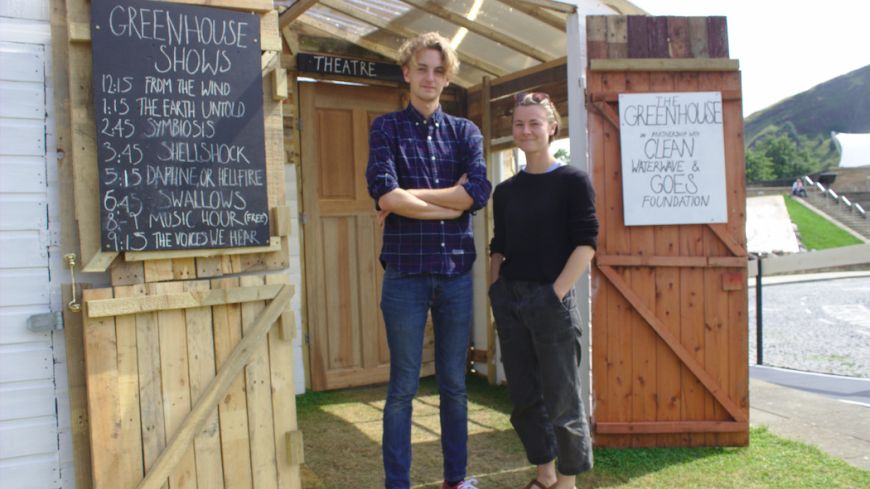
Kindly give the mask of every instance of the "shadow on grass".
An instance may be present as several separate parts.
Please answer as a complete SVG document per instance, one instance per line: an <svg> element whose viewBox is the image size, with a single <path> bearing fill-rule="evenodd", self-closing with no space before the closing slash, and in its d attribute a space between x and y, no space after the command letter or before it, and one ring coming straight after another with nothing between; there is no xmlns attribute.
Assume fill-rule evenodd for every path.
<svg viewBox="0 0 870 489"><path fill-rule="evenodd" d="M377 489L383 487L383 474L380 443L382 430L381 426L386 385L322 393L310 393L297 397L299 423L305 435L305 464L302 470L302 489ZM510 424L509 416L511 405L505 387L491 386L478 377L469 377L469 474L479 479L481 489L521 488L534 476L534 471L527 461L522 447ZM673 466L692 463L707 457L729 455L734 449L704 448L680 449L595 449L595 469L578 477L577 488L613 487ZM413 458L411 478L413 488L439 489L442 478L442 460L440 443L437 388L433 378L421 379L421 386L415 401L412 434Z"/></svg>

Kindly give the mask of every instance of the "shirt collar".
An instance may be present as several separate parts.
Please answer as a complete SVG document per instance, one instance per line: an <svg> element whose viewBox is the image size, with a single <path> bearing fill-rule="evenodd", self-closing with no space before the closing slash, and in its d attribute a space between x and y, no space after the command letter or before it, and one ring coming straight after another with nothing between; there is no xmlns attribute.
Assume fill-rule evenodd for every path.
<svg viewBox="0 0 870 489"><path fill-rule="evenodd" d="M415 122L423 123L427 123L428 121L410 102L405 110L405 112L409 119ZM439 124L443 122L444 118L444 114L440 105L431 116L431 121Z"/></svg>

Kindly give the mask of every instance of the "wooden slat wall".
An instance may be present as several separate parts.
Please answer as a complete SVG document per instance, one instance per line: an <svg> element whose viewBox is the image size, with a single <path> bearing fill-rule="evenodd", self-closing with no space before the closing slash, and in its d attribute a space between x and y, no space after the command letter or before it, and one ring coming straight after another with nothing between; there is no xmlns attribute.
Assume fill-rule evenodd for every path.
<svg viewBox="0 0 870 489"><path fill-rule="evenodd" d="M591 70L587 72L587 98L589 113L589 146L599 217L602 221L596 267L593 271L592 348L595 439L598 446L684 446L745 445L748 441L748 378L745 276L745 201L740 74L736 71L678 71L666 68L656 71ZM617 93L721 90L723 97L728 223L723 225L624 226ZM629 68L633 59L728 58L725 18L591 16L587 18L588 55L592 59L621 59ZM672 346L654 329L638 308L655 317L659 324L677 343ZM703 380L679 357L674 347L683 349L702 369ZM618 274L611 280L606 276L609 269Z"/></svg>
<svg viewBox="0 0 870 489"><path fill-rule="evenodd" d="M587 55L589 59L696 58L729 58L726 17L664 17L642 16L598 16L587 16Z"/></svg>
<svg viewBox="0 0 870 489"><path fill-rule="evenodd" d="M242 304L224 304L211 307L160 311L92 320L73 313L67 314L66 331L73 423L79 436L74 437L77 487L135 487L156 461L204 389L243 336L244 316L249 319L254 310L244 313ZM198 250L186 255L173 252L132 259L99 252L99 215L94 112L91 85L90 2L86 0L52 0L53 47L56 78L62 86L55 92L58 117L58 147L64 154L61 188L69 188L64 206L75 210L64 222L64 251L78 250L79 262L91 272L108 271L113 288L86 291L82 302L99 298L119 298L240 286L240 278L221 280L222 275L288 269L290 209L285 204L283 101L287 98L284 73L279 63L282 46L277 15L271 0L182 0L186 3L257 12L261 18L266 165L272 241L281 244L278 251L252 253L246 250L205 257ZM197 436L164 487L255 488L255 476L272 481L263 487L299 488L299 457L291 463L286 438L302 439L296 425L292 346L292 314L286 314L281 326L270 333L260 352L264 359L250 386L242 373ZM252 464L251 440L257 441L255 453L266 456ZM267 283L286 283L286 274L267 277ZM258 402L249 404L248 395L253 387ZM264 277L243 278L261 283Z"/></svg>
<svg viewBox="0 0 870 489"><path fill-rule="evenodd" d="M256 285L287 282L286 277L275 275L201 281L173 282L85 290L83 296L85 302L84 325L86 372L89 380L88 405L91 422L90 435L94 488L136 488L168 442L186 421L187 414L264 305L262 301L183 309L160 310L131 315L90 318L86 307L90 300L117 299ZM266 339L257 349L252 360L234 382L177 464L164 487L253 488L291 489L300 487L298 462L289 459L285 437L297 431L291 338L284 338L274 326Z"/></svg>

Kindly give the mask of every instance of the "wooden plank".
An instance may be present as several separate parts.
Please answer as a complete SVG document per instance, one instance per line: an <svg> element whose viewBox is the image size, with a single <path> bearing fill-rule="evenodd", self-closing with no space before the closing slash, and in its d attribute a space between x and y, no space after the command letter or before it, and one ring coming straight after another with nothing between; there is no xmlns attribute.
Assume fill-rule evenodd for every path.
<svg viewBox="0 0 870 489"><path fill-rule="evenodd" d="M194 404L202 394L206 386L215 376L215 353L211 309L207 307L185 309L185 315L190 383L190 396ZM194 440L194 450L198 486L219 488L224 487L223 464L220 442L220 434L217 409L213 409ZM185 291L206 291L210 289L208 281L187 281L183 285ZM227 461L230 465L235 462Z"/></svg>
<svg viewBox="0 0 870 489"><path fill-rule="evenodd" d="M590 324L591 334L592 408L589 414L593 420L605 419L598 413L607 413L611 410L607 378L607 362L609 322L607 317L610 288L598 268L597 256L591 272L591 298L592 302ZM597 111L587 110L589 155L592 167L590 174L596 194L595 199L596 210L600 220L606 216L606 163L604 159L605 136L604 127L607 123ZM587 72L587 93L595 93L602 90L602 74ZM602 225L598 240L598 251L602 252L608 250L608 236L605 229L606 225ZM595 433L596 443L600 443L605 440L599 440L597 432ZM594 17L587 17L587 22Z"/></svg>
<svg viewBox="0 0 870 489"><path fill-rule="evenodd" d="M120 489L135 488L143 476L142 446L140 408L136 318L132 316L115 318L117 350L119 412L120 435L118 440L119 446L119 474L118 485ZM144 285L136 285L115 288L115 296L119 298L141 295L145 293Z"/></svg>
<svg viewBox="0 0 870 489"><path fill-rule="evenodd" d="M689 17L688 20L690 46L690 50L693 58L709 58L707 28L707 19L704 17Z"/></svg>
<svg viewBox="0 0 870 489"><path fill-rule="evenodd" d="M681 396L681 361L663 341L658 341L656 347L656 370L658 402L656 422L677 422L683 419ZM656 316L662 319L665 328L675 336L680 337L680 301L681 295L680 272L677 268L657 267L655 274L655 288L656 300L654 309ZM680 255L679 236L679 228L675 226L656 226L654 255L665 257L676 257ZM651 73L650 91L674 91L674 74L666 72ZM656 439L657 446L663 447L684 446L688 445L688 436L681 434L659 434Z"/></svg>
<svg viewBox="0 0 870 489"><path fill-rule="evenodd" d="M213 380L208 385L182 425L172 438L155 465L137 489L153 489L159 487L177 464L196 435L206 421L209 414L225 394L237 374L241 372L245 365L264 345L263 340L277 318L286 307L293 293L291 286L283 286L280 292L262 312L258 315L247 329L244 337L225 361Z"/></svg>
<svg viewBox="0 0 870 489"><path fill-rule="evenodd" d="M628 285L623 278L610 267L601 267L602 271L607 278L623 295L643 318L669 346L690 370L710 392L726 409L735 421L746 421L747 417L729 397L721 386L704 368L702 363L695 359L688 349L681 345L678 338L663 327L662 323L649 308L645 306L638 296Z"/></svg>
<svg viewBox="0 0 870 489"><path fill-rule="evenodd" d="M649 38L647 29L648 25L646 16L632 15L634 16L627 16L628 48L627 53L627 58L650 58L649 47Z"/></svg>
<svg viewBox="0 0 870 489"><path fill-rule="evenodd" d="M227 488L252 489L252 480L247 413L247 403L245 391L245 379L243 375L239 375L234 378L218 405L222 459L232 463L224 463L223 474ZM216 369L220 370L242 338L241 317L241 306L237 304L218 305L212 308L215 361ZM239 286L239 280L235 278L212 280L212 288L235 288Z"/></svg>
<svg viewBox="0 0 870 489"><path fill-rule="evenodd" d="M226 255L247 254L251 253L272 252L277 251L281 249L280 237L271 237L269 245L265 246L234 248L206 249L184 250L152 251L136 252L124 252L124 259L127 261L133 261L160 260L186 258L195 258L218 257Z"/></svg>
<svg viewBox="0 0 870 489"><path fill-rule="evenodd" d="M614 401L610 404L608 412L602 416L601 421L631 421L632 395L632 346L634 329L630 323L632 313L626 300L619 296L618 292L611 289L608 303L607 322L608 334L606 380L610 397ZM606 254L625 255L630 254L630 244L624 235L625 231L624 221L620 139L618 126L604 126L605 139L604 154L606 165L605 192L606 198L603 213L604 231L607 235L606 246ZM626 81L624 73L609 73L602 77L603 89L620 92L626 90ZM607 444L618 447L630 446L631 439L623 437L615 437Z"/></svg>
<svg viewBox="0 0 870 489"><path fill-rule="evenodd" d="M143 265L144 275L146 283L154 282L171 281L174 277L172 260L168 259L155 259L146 261Z"/></svg>
<svg viewBox="0 0 870 489"><path fill-rule="evenodd" d="M586 17L587 37L587 55L588 59L600 59L607 58L608 53L607 42L607 25L606 16L598 15Z"/></svg>
<svg viewBox="0 0 870 489"><path fill-rule="evenodd" d="M305 463L304 451L303 432L299 431L295 431L286 433L286 449L288 456L288 462L292 465L300 465Z"/></svg>
<svg viewBox="0 0 870 489"><path fill-rule="evenodd" d="M118 260L111 265L110 270L111 282L113 286L134 285L139 284L144 282L144 270L143 263L129 263L122 260Z"/></svg>
<svg viewBox="0 0 870 489"><path fill-rule="evenodd" d="M631 405L633 421L655 421L657 417L657 408L656 347L659 338L644 324L642 319L632 313L632 377L632 392ZM645 306L655 309L655 284L654 269L650 267L635 267L625 272L627 281ZM632 255L641 257L655 249L654 226L636 226L625 229L624 234L629 240L629 251ZM650 88L650 73L628 73L626 77L626 89L633 92L648 92ZM655 446L655 436L632 436L631 441L632 446Z"/></svg>
<svg viewBox="0 0 870 489"><path fill-rule="evenodd" d="M245 302L268 300L274 298L283 286L275 284L252 287L245 287L223 288L211 290L190 290L177 293L161 294L156 294L140 297L128 297L120 299L93 300L89 311L90 317L104 317L149 312L191 308Z"/></svg>
<svg viewBox="0 0 870 489"><path fill-rule="evenodd" d="M279 13L275 10L270 10L260 15L260 48L264 51L275 51L280 52L282 49L282 39L279 24Z"/></svg>
<svg viewBox="0 0 870 489"><path fill-rule="evenodd" d="M306 12L311 7L318 3L317 0L298 0L290 7L280 14L279 25L282 30Z"/></svg>
<svg viewBox="0 0 870 489"><path fill-rule="evenodd" d="M280 329L273 328L268 334L269 364L274 432L274 437L276 464L278 479L278 487L282 489L297 489L301 487L299 463L292 463L291 453L285 439L287 433L296 432L298 428L295 395L294 372L294 355L292 342L285 340ZM289 277L285 275L270 275L266 277L267 284L289 284Z"/></svg>
<svg viewBox="0 0 870 489"><path fill-rule="evenodd" d="M254 351L253 358L245 368L245 384L248 407L248 424L251 446L251 455L253 483L257 489L277 489L278 483L274 421L272 404L269 349L266 341L262 340L252 347ZM264 306L262 302L248 302L241 305L243 333L246 339L252 333L251 328L255 325L254 321L263 310ZM241 287L260 287L263 283L263 276L242 276L240 280ZM282 291L288 286L278 284ZM270 328L263 335L269 332Z"/></svg>
<svg viewBox="0 0 870 489"><path fill-rule="evenodd" d="M196 278L196 263L194 258L180 258L176 259L172 259L172 264L173 280L187 280Z"/></svg>
<svg viewBox="0 0 870 489"><path fill-rule="evenodd" d="M647 17L647 36L649 45L648 54L650 58L669 58L668 41L667 18L659 16Z"/></svg>
<svg viewBox="0 0 870 489"><path fill-rule="evenodd" d="M121 436L120 405L118 386L118 360L117 356L115 322L112 317L94 320L84 320L84 347L86 371L88 386L88 409L90 424L92 475L95 489L113 488L121 478L119 458L122 454L119 440ZM89 301L112 297L112 289L105 288L83 290L83 302L87 311Z"/></svg>
<svg viewBox="0 0 870 489"><path fill-rule="evenodd" d="M628 58L628 37L627 18L624 16L607 16L607 30L608 58Z"/></svg>
<svg viewBox="0 0 870 489"><path fill-rule="evenodd" d="M166 433L163 412L163 394L161 386L160 342L156 313L136 314L137 352L139 379L140 412L141 420L143 460L144 468L147 473L157 459L166 444ZM168 482L162 488L168 489Z"/></svg>
<svg viewBox="0 0 870 489"><path fill-rule="evenodd" d="M734 59L710 58L697 59L691 58L681 59L659 58L638 59L624 58L617 58L613 59L590 59L590 69L594 71L615 71L619 72L638 71L644 72L655 71L692 71L696 72L709 71L739 71L739 60Z"/></svg>
<svg viewBox="0 0 870 489"><path fill-rule="evenodd" d="M684 17L667 17L667 33L669 41L669 58L691 58L691 49L689 35L688 18Z"/></svg>
<svg viewBox="0 0 870 489"><path fill-rule="evenodd" d="M184 312L175 308L156 312L159 338L160 371L163 399L163 415L166 434L168 438L178 433L191 409L189 365ZM169 488L197 488L197 480L194 447L190 443L180 454L173 470L169 475ZM179 283L156 283L148 285L149 294L174 294L183 292L183 285Z"/></svg>
<svg viewBox="0 0 870 489"><path fill-rule="evenodd" d="M595 429L597 433L610 434L671 434L694 433L736 433L748 431L748 422L720 421L687 421L685 422L641 422L619 423L596 423Z"/></svg>
<svg viewBox="0 0 870 489"><path fill-rule="evenodd" d="M617 266L644 266L667 267L703 267L707 265L707 259L704 257L680 256L648 256L626 255L600 255L596 255L596 260L600 265Z"/></svg>
<svg viewBox="0 0 870 489"><path fill-rule="evenodd" d="M272 87L272 100L281 101L288 97L287 72L283 69L276 69L272 71L271 81Z"/></svg>
<svg viewBox="0 0 870 489"><path fill-rule="evenodd" d="M728 58L727 18L723 16L714 16L706 18L707 24L708 53L711 58Z"/></svg>

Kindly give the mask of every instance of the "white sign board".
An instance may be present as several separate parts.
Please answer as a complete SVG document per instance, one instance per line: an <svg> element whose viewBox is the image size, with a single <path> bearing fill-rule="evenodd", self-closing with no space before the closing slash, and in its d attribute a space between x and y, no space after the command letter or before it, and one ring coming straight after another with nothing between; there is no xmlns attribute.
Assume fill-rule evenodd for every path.
<svg viewBox="0 0 870 489"><path fill-rule="evenodd" d="M662 93L620 94L619 99L624 216L625 226L646 225L725 223L727 218L723 121L721 92L697 92L681 93Z"/></svg>

